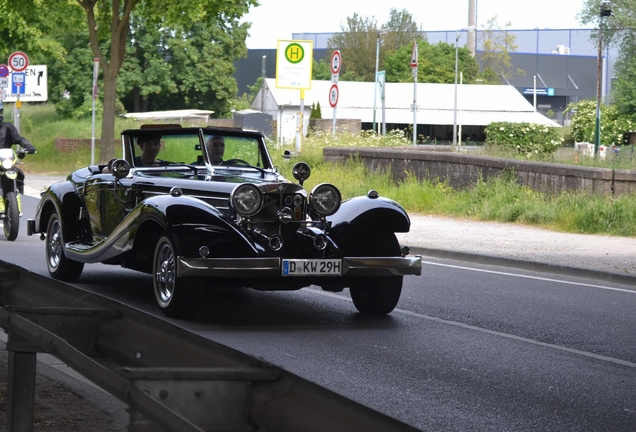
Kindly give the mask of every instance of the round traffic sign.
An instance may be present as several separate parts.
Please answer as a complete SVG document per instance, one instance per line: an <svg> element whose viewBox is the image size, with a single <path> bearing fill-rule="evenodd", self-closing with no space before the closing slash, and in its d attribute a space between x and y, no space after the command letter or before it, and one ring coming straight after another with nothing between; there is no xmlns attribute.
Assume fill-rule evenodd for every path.
<svg viewBox="0 0 636 432"><path fill-rule="evenodd" d="M0 78L5 78L9 76L9 68L4 64L0 64Z"/></svg>
<svg viewBox="0 0 636 432"><path fill-rule="evenodd" d="M335 50L332 54L331 59L331 70L332 74L339 74L339 72L341 68L341 55L339 50Z"/></svg>
<svg viewBox="0 0 636 432"><path fill-rule="evenodd" d="M329 94L329 102L331 107L334 108L336 107L339 97L339 92L337 84L333 84L330 89Z"/></svg>
<svg viewBox="0 0 636 432"><path fill-rule="evenodd" d="M13 71L17 72L21 72L27 69L29 62L28 58L26 54L20 51L12 53L9 57L9 66Z"/></svg>

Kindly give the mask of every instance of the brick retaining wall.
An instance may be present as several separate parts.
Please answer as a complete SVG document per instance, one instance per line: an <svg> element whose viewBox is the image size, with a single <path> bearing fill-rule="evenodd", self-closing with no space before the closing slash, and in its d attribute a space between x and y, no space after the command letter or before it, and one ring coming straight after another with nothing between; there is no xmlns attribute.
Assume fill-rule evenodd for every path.
<svg viewBox="0 0 636 432"><path fill-rule="evenodd" d="M372 170L390 170L393 178L399 181L406 179L406 173L411 172L417 179L436 180L448 183L451 187L460 188L474 185L480 177L485 180L491 177L501 175L504 169L513 168L519 183L548 194L557 194L565 191L586 192L593 194L611 194L620 195L636 191L636 171L576 166L552 163L536 162L445 152L436 152L416 147L397 147L395 148L324 148L323 154L326 161L338 162L356 156Z"/></svg>

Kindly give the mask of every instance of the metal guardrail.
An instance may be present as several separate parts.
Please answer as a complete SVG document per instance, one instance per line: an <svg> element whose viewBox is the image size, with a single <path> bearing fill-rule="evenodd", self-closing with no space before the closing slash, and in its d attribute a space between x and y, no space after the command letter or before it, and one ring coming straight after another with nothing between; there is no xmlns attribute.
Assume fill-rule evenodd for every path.
<svg viewBox="0 0 636 432"><path fill-rule="evenodd" d="M308 381L282 369L191 333L166 321L153 317L114 301L38 275L0 260L0 326L8 332L9 369L7 388L7 430L11 432L33 431L35 392L36 357L37 352L49 352L97 385L129 406L129 432L156 430L187 432L218 431L322 432L326 431L369 432L417 431L417 429Z"/></svg>

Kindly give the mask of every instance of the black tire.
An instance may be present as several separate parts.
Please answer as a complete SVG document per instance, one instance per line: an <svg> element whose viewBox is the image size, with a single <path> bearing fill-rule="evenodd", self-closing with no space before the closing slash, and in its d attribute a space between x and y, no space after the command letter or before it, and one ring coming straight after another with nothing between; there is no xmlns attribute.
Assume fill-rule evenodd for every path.
<svg viewBox="0 0 636 432"><path fill-rule="evenodd" d="M183 319L193 315L202 297L201 280L190 278L177 278L176 271L176 257L186 248L182 248L167 234L163 234L157 242L153 257L153 287L157 303L164 314L169 317Z"/></svg>
<svg viewBox="0 0 636 432"><path fill-rule="evenodd" d="M350 294L353 302L356 308L360 313L368 315L385 315L394 310L400 298L403 281L403 276L392 276L390 277L374 277L366 278L357 285L350 288ZM401 251L397 240L394 233L380 233L368 239L361 245L360 252L360 256L401 256Z"/></svg>
<svg viewBox="0 0 636 432"><path fill-rule="evenodd" d="M46 255L47 267L50 274L54 279L69 282L73 282L78 280L83 270L84 263L71 260L65 256L63 248L63 236L61 224L58 214L54 211L49 220L47 227L46 242Z"/></svg>
<svg viewBox="0 0 636 432"><path fill-rule="evenodd" d="M19 230L19 218L20 218L17 199L15 192L11 191L6 193L5 204L6 214L5 218L3 222L5 236L9 241L13 241L17 238Z"/></svg>

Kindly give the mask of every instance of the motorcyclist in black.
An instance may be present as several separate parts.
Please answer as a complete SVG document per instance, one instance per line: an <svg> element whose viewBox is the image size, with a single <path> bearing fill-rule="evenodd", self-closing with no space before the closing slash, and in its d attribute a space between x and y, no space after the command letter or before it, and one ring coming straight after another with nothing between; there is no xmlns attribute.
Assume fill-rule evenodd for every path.
<svg viewBox="0 0 636 432"><path fill-rule="evenodd" d="M20 145L27 153L32 154L36 152L35 147L25 138L20 135L16 127L12 123L4 122L4 109L3 104L0 100L0 148L9 148L15 144ZM17 167L15 168L18 173L17 182L20 194L24 194L24 173ZM0 208L0 213L4 212L4 208Z"/></svg>

